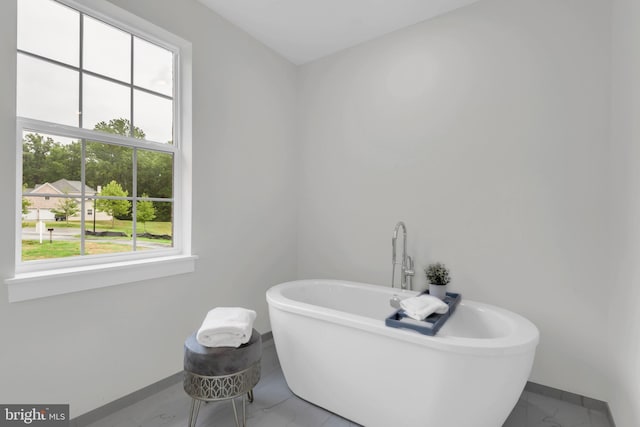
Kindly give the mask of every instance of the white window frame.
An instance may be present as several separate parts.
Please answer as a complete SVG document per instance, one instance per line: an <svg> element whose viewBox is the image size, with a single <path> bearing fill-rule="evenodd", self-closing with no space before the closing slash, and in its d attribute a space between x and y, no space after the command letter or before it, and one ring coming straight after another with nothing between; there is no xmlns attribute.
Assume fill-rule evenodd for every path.
<svg viewBox="0 0 640 427"><path fill-rule="evenodd" d="M61 133L66 136L96 140L94 131L31 119L16 118L16 159L17 163L16 184L16 212L15 271L14 276L4 280L8 287L9 303L85 290L193 272L196 258L191 252L191 246L192 122L191 95L192 91L191 74L192 50L191 43L104 0L84 0L80 3L74 0L56 0L59 2L174 52L174 133L176 137L176 146L170 148L174 153L174 228L172 248L147 254L143 252L120 253L97 257L87 256L28 263L21 262L21 229L22 183L22 142L23 130L55 135ZM110 134L100 134L99 140L121 143L125 141L131 147L132 141L128 138ZM133 143L140 148L152 148L149 142L139 140Z"/></svg>

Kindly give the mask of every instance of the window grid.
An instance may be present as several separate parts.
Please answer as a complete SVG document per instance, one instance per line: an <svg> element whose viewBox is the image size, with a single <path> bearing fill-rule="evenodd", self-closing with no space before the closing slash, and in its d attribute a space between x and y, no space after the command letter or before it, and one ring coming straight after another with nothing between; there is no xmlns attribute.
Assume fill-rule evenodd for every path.
<svg viewBox="0 0 640 427"><path fill-rule="evenodd" d="M78 106L78 127L83 129L83 104L84 94L83 87L84 75L83 71L84 65L83 61L84 53L84 15L81 11L79 14L79 61L78 76L79 93ZM82 175L84 178L84 166L82 166ZM84 153L84 142L82 145L83 155ZM84 240L82 246L84 249ZM43 57L42 59L47 59ZM83 157L84 160L84 154Z"/></svg>
<svg viewBox="0 0 640 427"><path fill-rule="evenodd" d="M160 46L149 40L134 34L130 31L118 27L110 23L93 16L90 17L104 24L118 29L127 33L130 39L130 82L126 82L106 75L101 73L95 72L84 68L84 19L87 14L81 10L70 7L79 13L79 59L78 66L76 66L25 50L21 49L17 49L18 53L40 60L45 61L51 64L64 67L77 72L79 80L79 90L78 127L83 128L84 107L83 104L83 76L86 74L90 76L102 79L115 84L119 84L128 87L130 92L130 114L131 132L135 128L134 115L134 91L137 90L174 102L174 97L142 86L134 84L134 60L135 54L134 41L136 37L147 42L162 48L167 49L163 46ZM60 2L55 1L61 6L71 7ZM172 116L175 117L175 103L174 103ZM175 140L175 136L171 139Z"/></svg>
<svg viewBox="0 0 640 427"><path fill-rule="evenodd" d="M21 49L17 49L18 53L40 60L75 71L79 73L79 120L78 127L83 128L82 118L83 104L82 106L83 94L83 76L84 74L105 80L109 82L129 87L131 95L130 104L131 111L130 116L130 120L132 124L132 130L134 125L133 108L134 102L133 98L134 90L136 90L160 97L164 99L174 101L173 97L144 87L122 81L108 76L68 64L27 51ZM133 63L132 65L131 73L133 74Z"/></svg>
<svg viewBox="0 0 640 427"><path fill-rule="evenodd" d="M85 243L86 220L84 215L86 199L90 197L99 200L126 200L132 203L132 248L130 252L122 252L105 256L111 258L122 256L129 258L137 251L137 222L135 210L136 202L144 201L172 203L175 213L177 199L175 194L171 197L138 197L135 193L137 185L137 160L132 166L134 173L132 183L133 188L132 195L126 196L119 196L87 195L85 187L86 179L86 145L88 141L131 148L135 154L131 158L136 159L138 149L155 151L172 155L174 164L174 188L178 177L175 169L176 157L179 151L174 145L161 144L119 135L112 134L40 121L33 119L18 117L17 135L18 149L18 159L22 154L23 133L38 133L77 138L81 144L82 159L81 164L81 188L80 195L49 193L29 194L29 197L64 199L81 198L81 214L80 257L86 258ZM179 237L175 232L176 224L172 219L172 247L160 251L174 253L181 251ZM46 265L52 263L63 265L68 264L70 260L63 258L52 258L44 261ZM18 185L20 198L25 195L21 192L22 171L22 164L21 160L18 164ZM21 239L19 235L16 253L17 260L21 260ZM19 261L17 265L24 265L25 261ZM26 261L33 264L40 261ZM17 222L21 222L19 214ZM123 143L129 139L129 144ZM151 251L144 251L145 255Z"/></svg>
<svg viewBox="0 0 640 427"><path fill-rule="evenodd" d="M88 196L85 191L86 179L87 141L132 148L132 195L123 197L90 195L97 200L126 200L131 202L132 230L132 253L137 251L137 201L165 202L171 203L173 213L177 209L175 195L169 198L151 197L140 198L137 194L138 149L143 148L147 150L173 154L173 188L176 188L176 181L179 177L176 169L178 152L176 137L179 124L176 120L175 97L134 84L135 58L134 43L136 37L147 42L172 52L173 83L174 93L177 76L176 62L177 64L176 52L147 39L126 29L122 29L91 14L87 14L79 9L54 0L62 6L70 7L79 13L79 62L76 66L22 49L17 49L18 54L24 55L78 72L79 93L78 98L78 131L88 132L92 134L90 138L83 137L78 139L81 145L81 194L76 196L56 194L29 194L29 197L38 197L62 199L80 197L80 256L86 256L86 200ZM129 88L129 118L130 125L129 134L116 142L109 133L83 128L84 108L84 74ZM84 24L85 16L89 16L108 26L116 28L128 34L130 49L130 83L84 68ZM156 141L135 139L134 132L136 127L134 119L134 95L136 90L172 101L172 111L173 124L172 137L173 145ZM64 130L68 126L26 118L18 118L20 128L18 146L20 156L22 152L22 131L53 134L64 137L75 137L78 133L75 128ZM174 214L172 214L172 251L175 251L177 242L175 232ZM20 183L22 180L22 167L20 167ZM61 258L53 258L48 261L57 261ZM21 255L16 258L21 261Z"/></svg>
<svg viewBox="0 0 640 427"><path fill-rule="evenodd" d="M81 161L80 165L81 169L81 209L80 236L81 234L80 243L80 256L84 256L86 253L86 228L84 211L85 213L85 202L86 190L85 186L86 178L86 144L84 138L81 141ZM80 128L82 125L82 116L80 113ZM80 94L82 94L82 85L80 82ZM80 63L82 66L82 59L80 59ZM82 58L82 54L80 54L80 58ZM83 81L81 77L79 81ZM81 96L79 100L83 100Z"/></svg>
<svg viewBox="0 0 640 427"><path fill-rule="evenodd" d="M89 70L83 69L79 67L55 60L55 59L45 57L38 54L27 51L21 49L17 49L17 52L33 58L45 61L55 65L64 67L68 69L95 77L106 80L110 82L126 86L131 88L137 90L163 98L167 100L174 100L173 97L157 91L133 84L129 83L98 73Z"/></svg>

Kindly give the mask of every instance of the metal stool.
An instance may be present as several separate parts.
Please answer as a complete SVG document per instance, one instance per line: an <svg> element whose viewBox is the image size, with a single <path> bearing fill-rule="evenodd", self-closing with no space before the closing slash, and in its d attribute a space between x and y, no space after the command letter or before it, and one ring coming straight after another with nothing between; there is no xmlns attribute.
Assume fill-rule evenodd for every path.
<svg viewBox="0 0 640 427"><path fill-rule="evenodd" d="M245 394L253 403L253 387L259 382L261 369L260 363L262 354L261 335L254 329L249 341L237 348L231 347L204 347L197 342L195 332L186 340L184 346L184 390L192 399L189 417L189 427L195 427L201 403L205 402L232 399L236 427L246 426ZM234 398L242 396L242 425L240 422Z"/></svg>

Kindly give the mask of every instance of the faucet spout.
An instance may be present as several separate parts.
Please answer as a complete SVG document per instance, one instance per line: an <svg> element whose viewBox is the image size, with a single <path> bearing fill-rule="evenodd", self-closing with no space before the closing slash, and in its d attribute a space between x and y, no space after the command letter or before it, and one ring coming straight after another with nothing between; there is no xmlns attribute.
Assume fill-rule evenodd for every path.
<svg viewBox="0 0 640 427"><path fill-rule="evenodd" d="M395 226L392 237L392 279L391 284L392 288L395 287L395 268L398 263L397 258L397 240L400 229L402 229L403 243L401 266L401 289L412 289L412 276L415 274L413 268L413 260L407 253L407 229L404 222L400 221Z"/></svg>

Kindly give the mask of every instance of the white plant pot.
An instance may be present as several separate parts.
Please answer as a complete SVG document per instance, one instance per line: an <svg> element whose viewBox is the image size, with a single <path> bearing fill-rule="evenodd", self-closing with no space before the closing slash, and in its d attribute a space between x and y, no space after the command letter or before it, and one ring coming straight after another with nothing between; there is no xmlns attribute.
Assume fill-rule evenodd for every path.
<svg viewBox="0 0 640 427"><path fill-rule="evenodd" d="M429 284L429 294L443 300L445 299L447 290L447 285L437 285Z"/></svg>

